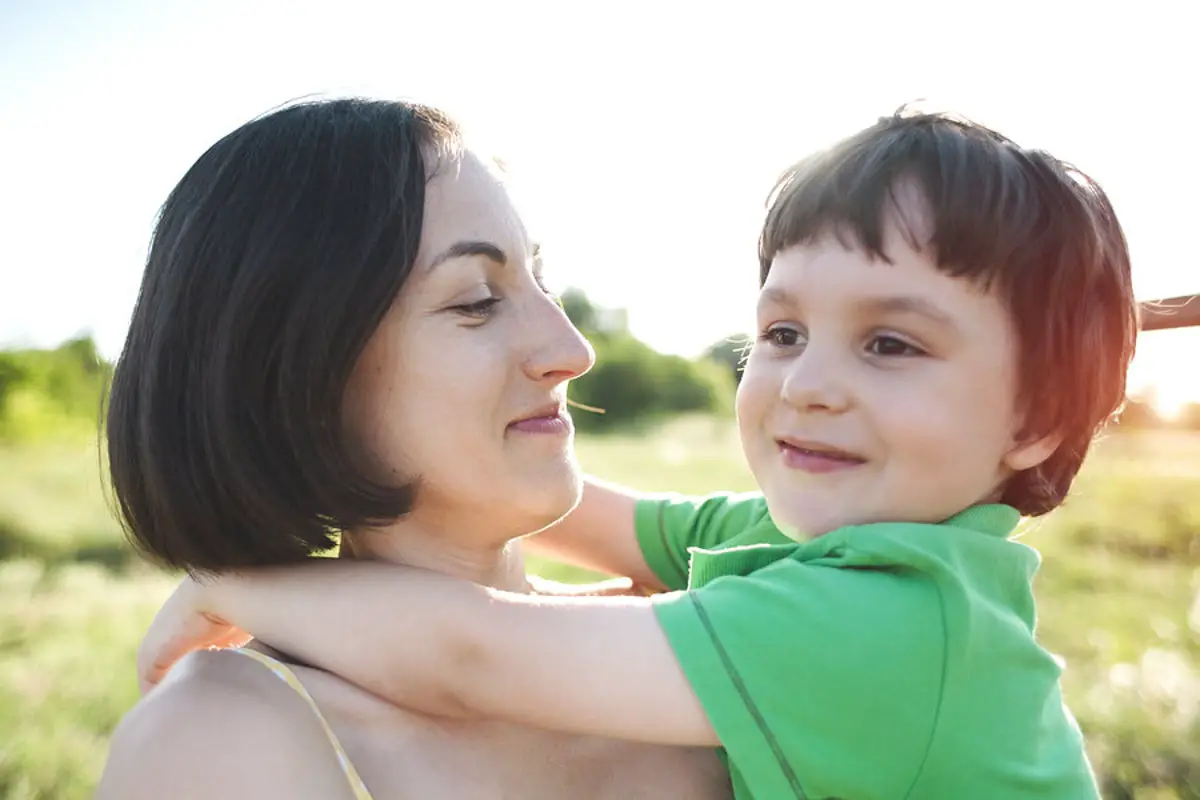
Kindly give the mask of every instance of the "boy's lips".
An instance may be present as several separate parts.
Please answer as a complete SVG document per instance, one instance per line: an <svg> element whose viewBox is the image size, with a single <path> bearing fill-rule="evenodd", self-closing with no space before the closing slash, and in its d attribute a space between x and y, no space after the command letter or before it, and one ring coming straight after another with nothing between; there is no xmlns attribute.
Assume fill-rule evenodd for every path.
<svg viewBox="0 0 1200 800"><path fill-rule="evenodd" d="M827 473L849 469L864 464L867 459L861 456L826 443L789 437L776 438L776 443L780 450L785 466L811 473Z"/></svg>

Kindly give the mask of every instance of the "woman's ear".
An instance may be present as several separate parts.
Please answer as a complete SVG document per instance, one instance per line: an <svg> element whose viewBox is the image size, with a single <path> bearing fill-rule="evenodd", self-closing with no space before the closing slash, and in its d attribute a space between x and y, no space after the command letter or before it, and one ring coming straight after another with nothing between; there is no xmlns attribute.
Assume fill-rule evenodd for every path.
<svg viewBox="0 0 1200 800"><path fill-rule="evenodd" d="M1059 433L1053 433L1045 436L1020 439L1016 440L1004 457L1003 462L1004 466L1014 472L1022 472L1038 466L1051 457L1061 445L1064 437Z"/></svg>

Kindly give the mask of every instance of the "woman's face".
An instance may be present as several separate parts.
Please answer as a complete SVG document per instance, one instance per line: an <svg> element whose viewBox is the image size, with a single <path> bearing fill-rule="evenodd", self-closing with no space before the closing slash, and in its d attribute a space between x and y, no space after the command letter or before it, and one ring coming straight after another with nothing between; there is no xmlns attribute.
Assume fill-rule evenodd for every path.
<svg viewBox="0 0 1200 800"><path fill-rule="evenodd" d="M347 391L346 412L351 430L364 441L373 459L391 481L418 480L416 505L410 520L431 528L471 536L482 528L510 536L536 531L564 516L579 500L582 483L573 451L573 428L565 407L566 382L591 368L595 353L543 287L537 254L497 172L469 151L457 160L442 163L427 187L420 251L412 273L357 363Z"/></svg>

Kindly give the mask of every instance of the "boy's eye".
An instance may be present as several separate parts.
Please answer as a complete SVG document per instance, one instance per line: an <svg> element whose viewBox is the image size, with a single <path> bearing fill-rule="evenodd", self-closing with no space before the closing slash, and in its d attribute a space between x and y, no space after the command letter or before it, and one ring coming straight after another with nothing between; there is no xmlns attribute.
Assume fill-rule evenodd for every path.
<svg viewBox="0 0 1200 800"><path fill-rule="evenodd" d="M768 328L760 334L760 340L776 347L793 347L803 343L802 335L800 331L794 328L780 325L776 325Z"/></svg>
<svg viewBox="0 0 1200 800"><path fill-rule="evenodd" d="M917 356L925 354L923 350L895 336L881 335L873 338L868 345L868 351L873 355L889 357L902 356Z"/></svg>

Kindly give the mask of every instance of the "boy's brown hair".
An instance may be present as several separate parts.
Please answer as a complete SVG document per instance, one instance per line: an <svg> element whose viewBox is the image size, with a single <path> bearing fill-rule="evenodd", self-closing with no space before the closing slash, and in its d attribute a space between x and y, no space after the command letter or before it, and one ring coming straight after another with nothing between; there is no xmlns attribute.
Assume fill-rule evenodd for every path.
<svg viewBox="0 0 1200 800"><path fill-rule="evenodd" d="M904 232L914 247L930 254L940 270L997 291L1011 312L1019 338L1019 405L1029 438L1058 434L1063 443L1045 463L1012 477L1001 500L1027 515L1045 514L1062 503L1098 430L1121 409L1138 326L1127 244L1111 204L1099 186L1079 169L1042 151L1023 148L990 128L944 114L914 113L905 109L793 166L781 177L771 194L759 245L761 285L779 251L831 234L882 261L890 262L883 248L886 211L900 207L896 196L902 184L913 182L925 201L929 225L909 226Z"/></svg>

